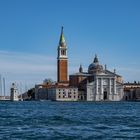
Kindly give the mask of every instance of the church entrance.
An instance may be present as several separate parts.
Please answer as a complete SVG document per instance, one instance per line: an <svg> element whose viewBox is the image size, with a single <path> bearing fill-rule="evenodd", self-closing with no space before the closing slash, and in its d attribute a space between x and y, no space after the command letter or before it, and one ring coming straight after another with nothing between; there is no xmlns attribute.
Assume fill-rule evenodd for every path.
<svg viewBox="0 0 140 140"><path fill-rule="evenodd" d="M107 91L104 91L104 95L103 99L106 100L107 100Z"/></svg>

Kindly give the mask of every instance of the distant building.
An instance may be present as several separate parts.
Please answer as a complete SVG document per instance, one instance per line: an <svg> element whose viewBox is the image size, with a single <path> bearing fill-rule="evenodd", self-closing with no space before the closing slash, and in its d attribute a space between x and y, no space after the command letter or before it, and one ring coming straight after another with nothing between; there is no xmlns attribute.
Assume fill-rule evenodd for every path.
<svg viewBox="0 0 140 140"><path fill-rule="evenodd" d="M0 101L3 100L1 101L10 100L10 96L0 96Z"/></svg>
<svg viewBox="0 0 140 140"><path fill-rule="evenodd" d="M49 100L48 97L48 89L53 85L42 84L38 84L40 85L35 85L35 100Z"/></svg>
<svg viewBox="0 0 140 140"><path fill-rule="evenodd" d="M10 100L13 101L18 101L19 100L18 97L18 90L15 84L16 83L12 83L12 86L10 90L11 90L10 96Z"/></svg>
<svg viewBox="0 0 140 140"><path fill-rule="evenodd" d="M78 88L71 87L62 85L45 85L41 84L43 85L36 85L35 88L35 99L38 100L46 100L61 101L78 101L80 97L80 95L78 93Z"/></svg>
<svg viewBox="0 0 140 140"><path fill-rule="evenodd" d="M59 101L78 101L79 99L78 92L78 88L69 87L61 86L58 86L50 88L48 90L48 98L52 100Z"/></svg>
<svg viewBox="0 0 140 140"><path fill-rule="evenodd" d="M29 91L27 91L23 93L18 96L20 102L21 101L30 100L30 97L29 99L27 92Z"/></svg>
<svg viewBox="0 0 140 140"><path fill-rule="evenodd" d="M83 70L82 66L80 66L79 71L79 73L77 73L70 75L70 86L77 86L79 89L79 91L84 91L86 96L86 100L89 101L119 101L123 99L123 84L122 77L114 72L109 71L106 67L103 70L103 66L99 64L99 61L97 55L96 55L94 59L93 63L90 64L88 68L88 72L83 72Z"/></svg>
<svg viewBox="0 0 140 140"><path fill-rule="evenodd" d="M129 83L124 83L124 100L129 101L135 101L140 100L140 83L138 82L131 83L127 82Z"/></svg>

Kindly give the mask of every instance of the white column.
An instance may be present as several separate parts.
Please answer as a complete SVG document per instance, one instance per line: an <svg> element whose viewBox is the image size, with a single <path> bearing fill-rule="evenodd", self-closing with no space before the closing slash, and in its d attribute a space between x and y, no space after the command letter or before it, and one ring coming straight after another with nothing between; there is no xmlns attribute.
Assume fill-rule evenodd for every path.
<svg viewBox="0 0 140 140"><path fill-rule="evenodd" d="M101 87L100 100L104 99L103 98L103 79L101 77Z"/></svg>
<svg viewBox="0 0 140 140"><path fill-rule="evenodd" d="M114 94L116 94L116 78L114 78Z"/></svg>
<svg viewBox="0 0 140 140"><path fill-rule="evenodd" d="M113 99L113 93L111 91L111 78L109 78L109 96L112 101Z"/></svg>
<svg viewBox="0 0 140 140"><path fill-rule="evenodd" d="M101 77L101 96L103 93L103 81Z"/></svg>
<svg viewBox="0 0 140 140"><path fill-rule="evenodd" d="M109 78L109 94L111 94L111 78Z"/></svg>
<svg viewBox="0 0 140 140"><path fill-rule="evenodd" d="M98 87L98 81L99 81L97 77L96 79L96 90L95 101L98 101L99 100L99 96Z"/></svg>
<svg viewBox="0 0 140 140"><path fill-rule="evenodd" d="M96 78L96 94L98 94L98 78Z"/></svg>

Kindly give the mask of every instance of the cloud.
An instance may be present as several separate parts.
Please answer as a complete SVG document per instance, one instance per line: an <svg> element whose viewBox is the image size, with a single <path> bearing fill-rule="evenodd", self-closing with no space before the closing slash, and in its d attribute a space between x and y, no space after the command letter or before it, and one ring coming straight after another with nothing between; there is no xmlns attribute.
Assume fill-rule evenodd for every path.
<svg viewBox="0 0 140 140"><path fill-rule="evenodd" d="M33 73L43 72L49 70L47 71L51 71L55 69L55 66L54 66L56 59L55 61L54 57L50 57L49 55L49 57L41 55L35 54L29 54L10 52L1 52L0 50L0 65L2 66L0 70L1 71L3 72L4 71L16 73L35 72Z"/></svg>
<svg viewBox="0 0 140 140"><path fill-rule="evenodd" d="M56 58L52 56L48 56L37 54L31 54L15 52L1 51L0 52L0 74L4 77L6 78L6 84L7 92L9 92L10 86L12 82L22 83L22 85L26 85L25 84L29 87L34 85L34 84L42 82L42 80L48 77L50 77L54 80L56 80Z"/></svg>
<svg viewBox="0 0 140 140"><path fill-rule="evenodd" d="M138 69L133 68L129 67L131 68L125 67L122 67L118 68L118 70L126 72L127 70L127 72L136 73L140 73L140 70Z"/></svg>
<svg viewBox="0 0 140 140"><path fill-rule="evenodd" d="M125 82L129 82L127 81L131 82L136 81L140 81L140 67L137 65L133 66L132 65L128 66L118 67L118 69L117 70L121 73L123 77Z"/></svg>

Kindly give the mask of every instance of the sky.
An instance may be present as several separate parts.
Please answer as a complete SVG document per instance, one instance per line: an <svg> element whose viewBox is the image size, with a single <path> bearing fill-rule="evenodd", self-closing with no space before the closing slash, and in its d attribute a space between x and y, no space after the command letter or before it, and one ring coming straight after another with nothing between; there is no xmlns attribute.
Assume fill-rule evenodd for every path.
<svg viewBox="0 0 140 140"><path fill-rule="evenodd" d="M6 80L6 91L9 95L10 84L15 81L22 91L34 86L36 84L41 83L46 78L50 78L56 81L56 74L57 66L56 68L57 48L61 30L61 26L64 26L64 34L68 49L69 65L69 74L77 72L81 63L85 72L87 70L89 65L93 60L96 53L102 66L106 64L108 69L112 71L115 69L117 73L123 76L124 82L140 81L140 7L140 0L0 0L0 73Z"/></svg>

